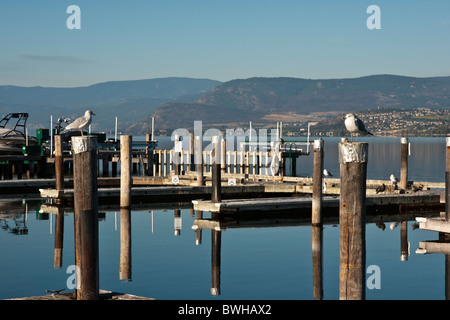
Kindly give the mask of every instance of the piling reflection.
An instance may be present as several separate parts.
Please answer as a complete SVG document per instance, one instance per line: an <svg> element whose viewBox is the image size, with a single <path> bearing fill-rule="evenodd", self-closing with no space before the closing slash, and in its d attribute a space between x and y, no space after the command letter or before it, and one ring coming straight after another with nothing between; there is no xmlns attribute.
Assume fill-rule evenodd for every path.
<svg viewBox="0 0 450 320"><path fill-rule="evenodd" d="M132 252L131 235L131 210L127 208L121 208L120 211L120 259L119 280L130 281L132 280L132 258L131 256Z"/></svg>
<svg viewBox="0 0 450 320"><path fill-rule="evenodd" d="M313 300L323 300L323 225L316 225L311 227L312 229L312 253L313 275Z"/></svg>
<svg viewBox="0 0 450 320"><path fill-rule="evenodd" d="M56 214L55 232L54 251L54 267L57 268L62 268L63 262L63 257L64 223L64 210L58 206Z"/></svg>

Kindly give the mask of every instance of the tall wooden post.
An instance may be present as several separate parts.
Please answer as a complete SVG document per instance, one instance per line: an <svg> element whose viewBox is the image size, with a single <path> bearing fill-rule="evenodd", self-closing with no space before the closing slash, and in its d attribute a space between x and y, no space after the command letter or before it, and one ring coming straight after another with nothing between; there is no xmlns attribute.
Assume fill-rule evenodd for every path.
<svg viewBox="0 0 450 320"><path fill-rule="evenodd" d="M153 147L146 146L147 165L146 170L146 175L150 176L154 176L154 152ZM152 135L147 133L146 136L146 143L149 144L152 142Z"/></svg>
<svg viewBox="0 0 450 320"><path fill-rule="evenodd" d="M408 138L401 138L401 161L400 182L400 189L406 190L407 186L408 178Z"/></svg>
<svg viewBox="0 0 450 320"><path fill-rule="evenodd" d="M323 299L323 250L322 252L323 244L323 230L322 207L322 183L323 161L324 152L323 149L324 143L323 139L314 140L314 156L313 179L312 217L312 249L313 271L313 297L315 300L319 300Z"/></svg>
<svg viewBox="0 0 450 320"><path fill-rule="evenodd" d="M132 160L131 156L132 148L132 136L126 135L122 135L120 138L120 168L121 172L120 189L120 208L131 208L131 189L132 185L131 164Z"/></svg>
<svg viewBox="0 0 450 320"><path fill-rule="evenodd" d="M340 299L345 300L361 300L365 299L365 265L366 261L365 234L366 194L366 182L368 151L368 144L360 142L339 142L339 149L340 177L340 199L339 214L340 236Z"/></svg>
<svg viewBox="0 0 450 320"><path fill-rule="evenodd" d="M196 136L195 139L195 160L197 176L197 186L203 186L204 184L203 169L203 164L202 143L202 137L200 136Z"/></svg>
<svg viewBox="0 0 450 320"><path fill-rule="evenodd" d="M180 139L179 135L175 135L175 142L174 140L175 145L173 154L174 160L173 158L174 170L174 174L176 175L180 175L181 173L181 161L180 156L182 156L182 154L183 153L179 152Z"/></svg>
<svg viewBox="0 0 450 320"><path fill-rule="evenodd" d="M445 200L445 204L446 213L445 217L446 221L450 221L450 137L446 137L446 149L447 147L446 154L446 166L445 187L445 195L446 193Z"/></svg>
<svg viewBox="0 0 450 320"><path fill-rule="evenodd" d="M226 173L226 140L224 139L222 139L220 144L221 150L221 154L220 152L221 158L220 165L222 174L223 173Z"/></svg>
<svg viewBox="0 0 450 320"><path fill-rule="evenodd" d="M62 136L60 135L56 135L55 138L55 180L56 190L63 190L64 188L64 175L63 154L63 145Z"/></svg>
<svg viewBox="0 0 450 320"><path fill-rule="evenodd" d="M220 153L220 147L219 136L212 136L212 143L213 147L212 154L212 202L216 203L221 202L221 179L220 158L221 160Z"/></svg>
<svg viewBox="0 0 450 320"><path fill-rule="evenodd" d="M72 137L72 149L74 168L74 198L75 242L76 262L80 272L80 288L77 292L77 300L98 300L99 296L99 271L98 248L98 201L97 168L98 163L97 154L97 142L96 137L86 136Z"/></svg>
<svg viewBox="0 0 450 320"><path fill-rule="evenodd" d="M190 136L189 153L189 168L188 170L193 172L196 168L195 163L195 147L194 132L190 132Z"/></svg>
<svg viewBox="0 0 450 320"><path fill-rule="evenodd" d="M323 159L324 153L323 149L324 143L323 139L319 139L314 141L314 156L313 179L313 187L312 210L312 225L322 225L322 185Z"/></svg>

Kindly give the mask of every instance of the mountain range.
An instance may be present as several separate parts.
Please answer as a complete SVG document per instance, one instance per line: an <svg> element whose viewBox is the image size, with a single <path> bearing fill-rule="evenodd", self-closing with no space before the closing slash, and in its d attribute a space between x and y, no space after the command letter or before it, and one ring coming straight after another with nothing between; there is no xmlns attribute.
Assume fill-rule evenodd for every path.
<svg viewBox="0 0 450 320"><path fill-rule="evenodd" d="M424 107L438 109L448 109L450 105L450 77L433 77L423 78L389 75L374 75L357 78L341 79L307 79L282 77L276 78L257 78L239 79L223 82L208 79L172 78L107 82L85 87L71 88L55 88L0 86L0 109L2 113L24 111L30 113L30 122L38 126L48 127L50 113L55 117L62 115L69 117L75 117L82 114L86 106L90 106L97 115L94 120L95 130L113 130L115 115L119 120L119 129L134 134L142 134L150 131L151 120L154 116L156 129L192 128L194 121L199 120L209 126L241 123L251 121L258 123L273 123L279 119L289 122L300 121L311 114L342 113L349 111L355 112L375 108L411 108Z"/></svg>
<svg viewBox="0 0 450 320"><path fill-rule="evenodd" d="M118 116L119 128L125 128L153 113L161 104L169 102L181 102L185 103L194 101L222 82L206 79L198 79L175 77L165 78L123 81L114 81L95 84L90 86L69 88L39 87L25 87L6 85L0 86L0 113L4 115L10 112L28 112L30 116L28 122L31 128L48 128L51 114L55 123L60 116L74 119L84 114L85 109L91 108L97 115L93 121L93 127L99 131L114 130L116 116Z"/></svg>

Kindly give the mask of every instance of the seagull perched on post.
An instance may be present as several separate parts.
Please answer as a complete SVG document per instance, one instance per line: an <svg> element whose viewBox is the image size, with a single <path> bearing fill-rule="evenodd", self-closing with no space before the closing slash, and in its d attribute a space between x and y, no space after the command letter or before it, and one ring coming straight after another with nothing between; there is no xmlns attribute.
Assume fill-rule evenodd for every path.
<svg viewBox="0 0 450 320"><path fill-rule="evenodd" d="M80 117L75 120L70 124L61 130L61 131L70 130L80 130L82 136L83 134L83 129L87 128L91 123L92 119L92 115L96 115L90 110L86 110L84 116Z"/></svg>
<svg viewBox="0 0 450 320"><path fill-rule="evenodd" d="M323 175L327 177L330 176L334 176L326 169L323 170Z"/></svg>
<svg viewBox="0 0 450 320"><path fill-rule="evenodd" d="M349 113L343 117L345 126L347 130L351 133L351 137L353 137L353 134L356 134L357 136L362 135L372 135L373 137L373 134L367 131L364 124L357 116L352 113Z"/></svg>

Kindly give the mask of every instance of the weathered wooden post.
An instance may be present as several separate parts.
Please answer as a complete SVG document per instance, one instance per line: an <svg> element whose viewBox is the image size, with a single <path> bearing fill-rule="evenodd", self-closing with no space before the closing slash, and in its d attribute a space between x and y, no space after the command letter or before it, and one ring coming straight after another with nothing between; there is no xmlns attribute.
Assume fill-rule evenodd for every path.
<svg viewBox="0 0 450 320"><path fill-rule="evenodd" d="M189 162L188 171L195 171L196 168L195 163L195 147L194 132L190 132L190 136L189 153Z"/></svg>
<svg viewBox="0 0 450 320"><path fill-rule="evenodd" d="M173 154L174 174L176 175L180 175L181 173L181 161L180 157L182 157L182 153L181 152L182 150L181 145L181 141L179 135L175 135L174 145Z"/></svg>
<svg viewBox="0 0 450 320"><path fill-rule="evenodd" d="M197 182L197 186L203 186L204 184L203 169L203 163L202 142L202 137L200 136L196 136L195 139L195 160L196 168Z"/></svg>
<svg viewBox="0 0 450 320"><path fill-rule="evenodd" d="M312 249L313 271L313 297L315 300L319 300L323 299L323 255L322 251L323 245L323 230L322 207L322 183L323 161L324 152L323 150L324 142L322 138L314 141L313 187L312 210Z"/></svg>
<svg viewBox="0 0 450 320"><path fill-rule="evenodd" d="M147 162L146 171L146 175L151 176L155 175L154 174L154 152L153 147L151 147L147 146L146 149ZM147 133L146 136L146 142L147 144L151 144L152 140L152 135Z"/></svg>
<svg viewBox="0 0 450 320"><path fill-rule="evenodd" d="M221 150L221 154L220 152L221 157L221 161L220 165L221 167L221 171L222 173L226 173L226 141L225 139L221 139L221 145L220 143Z"/></svg>
<svg viewBox="0 0 450 320"><path fill-rule="evenodd" d="M401 138L401 161L400 182L400 189L406 190L408 182L408 146L409 146L408 142L408 138Z"/></svg>
<svg viewBox="0 0 450 320"><path fill-rule="evenodd" d="M56 135L55 138L55 163L55 182L56 190L64 190L64 175L63 154L63 145L62 136L60 135Z"/></svg>
<svg viewBox="0 0 450 320"><path fill-rule="evenodd" d="M323 159L324 153L323 149L324 143L323 139L319 139L314 141L314 145L313 184L312 210L312 225L322 225L322 185Z"/></svg>
<svg viewBox="0 0 450 320"><path fill-rule="evenodd" d="M361 142L346 142L340 141L339 146L340 180L340 199L339 214L340 236L340 299L345 300L361 300L365 299L365 272L366 254L365 243L366 181L368 150L368 144Z"/></svg>
<svg viewBox="0 0 450 320"><path fill-rule="evenodd" d="M220 153L220 147L219 136L213 136L212 139L213 150L212 151L212 202L216 203L221 202L221 179L220 158L221 160Z"/></svg>
<svg viewBox="0 0 450 320"><path fill-rule="evenodd" d="M120 168L121 172L120 187L120 208L131 208L131 189L132 185L131 164L132 160L131 156L132 146L132 136L126 135L122 135L120 138Z"/></svg>
<svg viewBox="0 0 450 320"><path fill-rule="evenodd" d="M446 137L446 163L445 184L445 208L446 212L445 219L450 222L450 137Z"/></svg>
<svg viewBox="0 0 450 320"><path fill-rule="evenodd" d="M98 163L97 154L97 137L85 136L72 137L72 149L74 168L74 198L75 242L76 262L80 272L80 288L77 292L77 300L98 300L99 296L99 275L98 242L98 201L97 168Z"/></svg>

